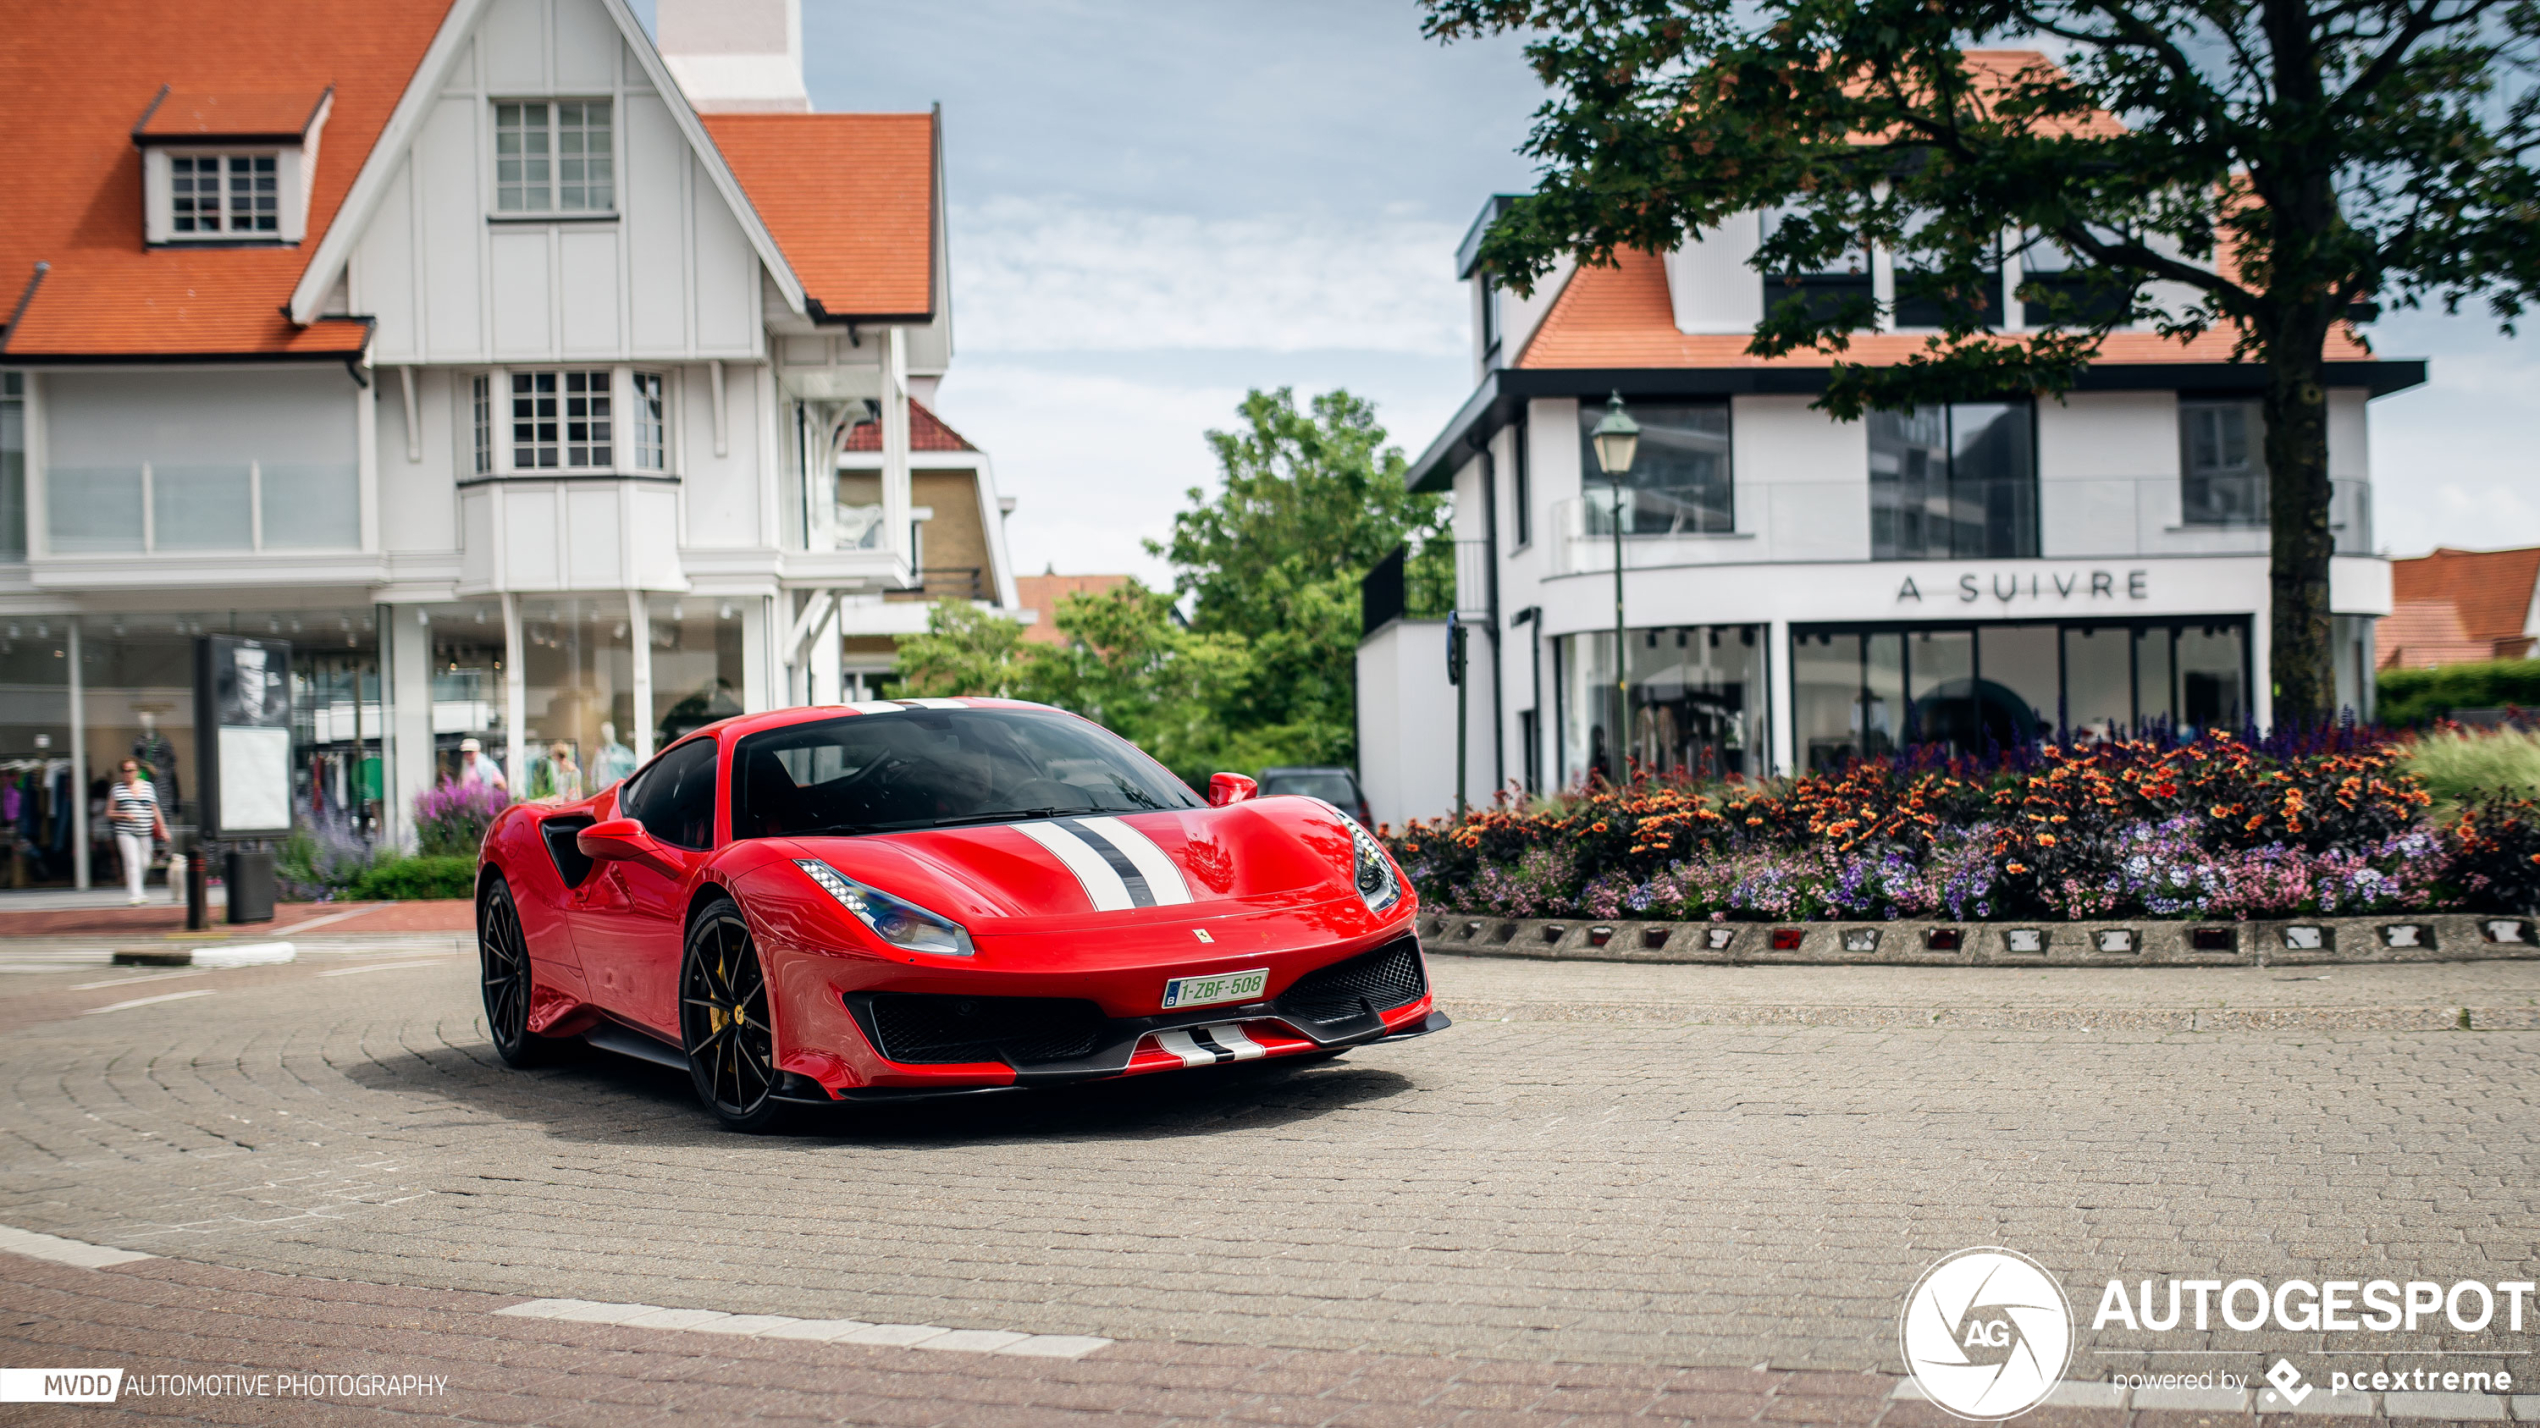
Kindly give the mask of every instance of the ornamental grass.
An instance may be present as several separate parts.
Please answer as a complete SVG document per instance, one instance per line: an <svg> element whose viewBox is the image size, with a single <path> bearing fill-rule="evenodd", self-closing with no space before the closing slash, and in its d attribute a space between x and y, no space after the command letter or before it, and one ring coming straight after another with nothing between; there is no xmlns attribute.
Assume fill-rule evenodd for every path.
<svg viewBox="0 0 2540 1428"><path fill-rule="evenodd" d="M1558 798L1525 802L1507 795L1464 816L1381 830L1428 907L1511 917L1572 916L1673 920L2245 918L2438 910L2523 911L2540 901L2540 801L2508 789L2474 792L2441 817L2402 737L2349 726L2267 738L2223 734L2044 744L1973 757L1920 753L1774 781L1697 783L1637 774L1622 788L1598 780Z"/></svg>

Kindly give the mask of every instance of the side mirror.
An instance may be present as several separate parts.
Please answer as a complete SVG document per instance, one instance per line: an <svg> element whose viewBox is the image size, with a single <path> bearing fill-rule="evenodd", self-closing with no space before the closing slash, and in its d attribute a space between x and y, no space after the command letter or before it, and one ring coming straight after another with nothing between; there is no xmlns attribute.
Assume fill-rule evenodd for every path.
<svg viewBox="0 0 2540 1428"><path fill-rule="evenodd" d="M640 864L671 878L680 877L682 871L673 860L665 855L656 839L635 819L622 817L594 823L580 830L576 837L576 845L583 855L597 862L626 861Z"/></svg>
<svg viewBox="0 0 2540 1428"><path fill-rule="evenodd" d="M1254 798L1258 793L1258 783L1253 779L1237 773L1219 772L1211 776L1208 800L1211 807L1224 807Z"/></svg>

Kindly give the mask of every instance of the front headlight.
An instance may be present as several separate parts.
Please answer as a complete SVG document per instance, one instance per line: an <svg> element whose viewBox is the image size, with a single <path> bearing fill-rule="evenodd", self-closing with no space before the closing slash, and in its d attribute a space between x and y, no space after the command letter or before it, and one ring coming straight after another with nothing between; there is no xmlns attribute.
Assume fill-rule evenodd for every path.
<svg viewBox="0 0 2540 1428"><path fill-rule="evenodd" d="M880 938L894 947L939 955L970 956L975 952L966 930L952 920L847 877L818 859L795 859L798 867Z"/></svg>
<svg viewBox="0 0 2540 1428"><path fill-rule="evenodd" d="M1371 913L1381 913L1397 903L1402 893L1401 884L1391 861L1375 838L1353 819L1344 816L1344 824L1351 833L1354 849L1354 885Z"/></svg>

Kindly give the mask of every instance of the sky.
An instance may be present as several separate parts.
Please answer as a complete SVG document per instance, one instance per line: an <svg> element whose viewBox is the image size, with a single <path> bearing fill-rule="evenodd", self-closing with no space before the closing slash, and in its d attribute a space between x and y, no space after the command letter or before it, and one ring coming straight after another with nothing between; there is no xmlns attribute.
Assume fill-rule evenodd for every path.
<svg viewBox="0 0 2540 1428"><path fill-rule="evenodd" d="M804 0L807 84L820 110L944 108L957 355L940 397L941 416L992 453L1001 490L1019 501L1008 532L1017 570L1170 576L1140 542L1165 535L1189 488L1216 484L1205 431L1227 425L1247 388L1347 389L1375 401L1394 441L1416 455L1471 390L1467 318L1451 255L1488 193L1528 188L1533 167L1516 153L1543 93L1511 40L1441 46L1423 39L1411 0L941 0L934 4ZM2540 377L2531 339L2502 338L2483 317L2394 312L2368 330L2378 353L2431 359L2429 385L2373 403L2376 542L2396 554L2540 542L2540 446L2532 415Z"/></svg>

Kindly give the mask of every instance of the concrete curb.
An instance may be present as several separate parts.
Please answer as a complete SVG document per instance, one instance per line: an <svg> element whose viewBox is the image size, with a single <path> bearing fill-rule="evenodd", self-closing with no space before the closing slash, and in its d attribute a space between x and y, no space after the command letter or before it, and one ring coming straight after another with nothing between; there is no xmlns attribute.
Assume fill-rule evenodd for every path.
<svg viewBox="0 0 2540 1428"><path fill-rule="evenodd" d="M2267 966L2540 959L2540 927L2524 916L2451 914L2198 923L2150 920L2074 922L1674 922L1622 919L1511 919L1476 913L1423 912L1418 923L1427 951L1493 957L1721 965L2101 966Z"/></svg>
<svg viewBox="0 0 2540 1428"><path fill-rule="evenodd" d="M1890 1030L2070 1031L2162 1034L2240 1032L2410 1032L2540 1030L2540 1008L2427 1007L2199 1008L1993 1007L1985 1008L1704 1003L1641 1001L1510 1001L1441 997L1439 1005L1459 1023L1571 1023Z"/></svg>

